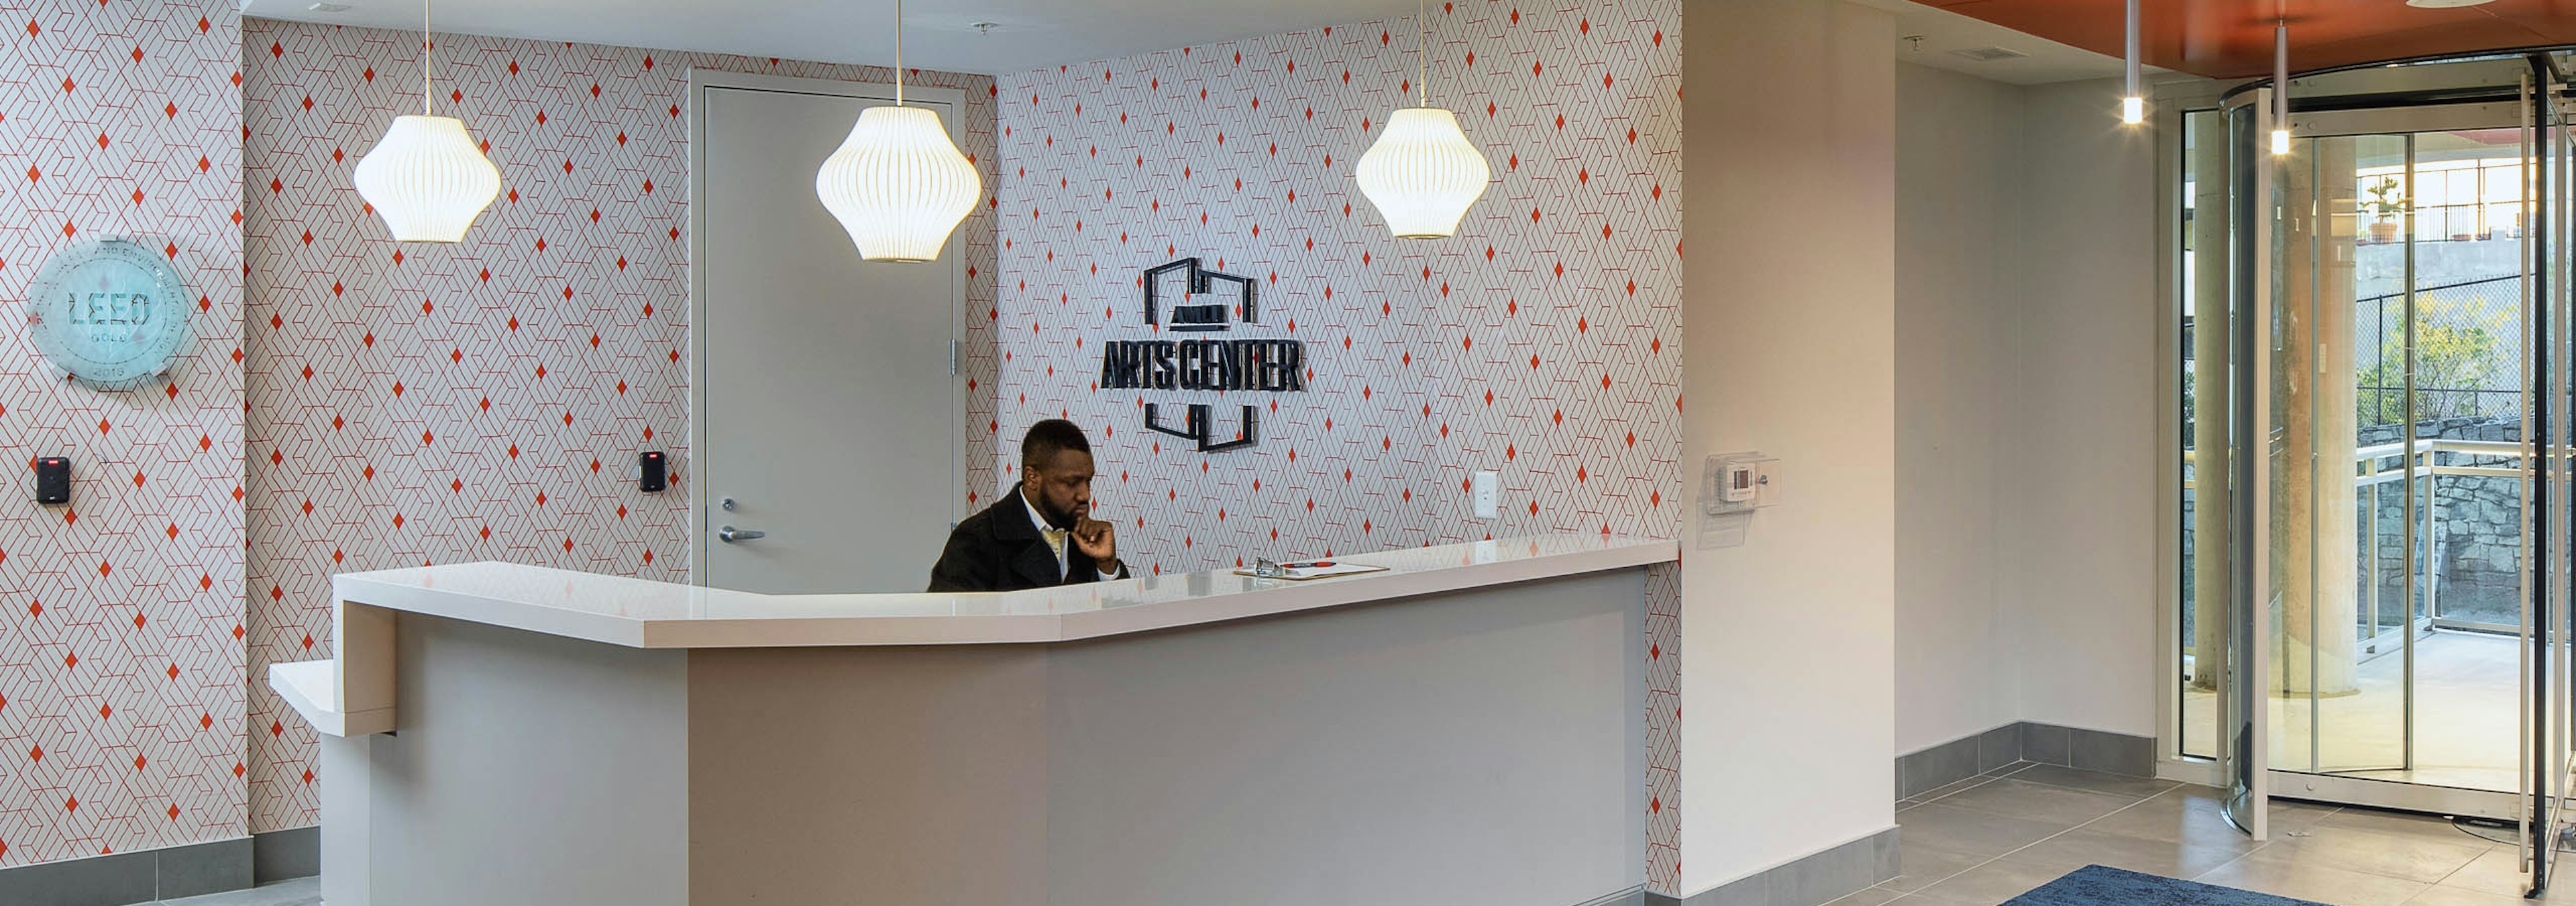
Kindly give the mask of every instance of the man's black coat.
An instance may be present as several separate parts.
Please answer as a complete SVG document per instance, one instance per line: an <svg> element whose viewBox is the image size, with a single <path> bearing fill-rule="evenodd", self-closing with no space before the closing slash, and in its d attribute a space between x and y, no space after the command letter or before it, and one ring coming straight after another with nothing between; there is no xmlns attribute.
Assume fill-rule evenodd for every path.
<svg viewBox="0 0 2576 906"><path fill-rule="evenodd" d="M1066 563L1061 575L1052 549L1033 521L1020 485L1015 483L995 504L959 523L953 530L944 551L933 570L928 591L1009 591L1099 581L1099 568L1069 537L1066 542Z"/></svg>

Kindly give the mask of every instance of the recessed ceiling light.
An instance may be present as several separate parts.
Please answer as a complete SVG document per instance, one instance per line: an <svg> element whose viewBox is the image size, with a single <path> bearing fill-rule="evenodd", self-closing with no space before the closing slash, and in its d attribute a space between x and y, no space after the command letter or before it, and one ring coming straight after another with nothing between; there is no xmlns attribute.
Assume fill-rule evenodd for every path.
<svg viewBox="0 0 2576 906"><path fill-rule="evenodd" d="M308 6L308 11L331 13L342 12L351 9L352 5L344 3L327 2L326 0L322 2L315 2Z"/></svg>
<svg viewBox="0 0 2576 906"><path fill-rule="evenodd" d="M2413 7L2440 9L2469 7L2483 5L2493 2L2495 0L2406 0L2406 5Z"/></svg>

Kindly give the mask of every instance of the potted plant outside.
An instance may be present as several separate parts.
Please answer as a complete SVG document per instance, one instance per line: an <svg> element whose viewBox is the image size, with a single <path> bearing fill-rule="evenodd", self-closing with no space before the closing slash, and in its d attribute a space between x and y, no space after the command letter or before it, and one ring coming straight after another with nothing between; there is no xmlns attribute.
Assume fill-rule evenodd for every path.
<svg viewBox="0 0 2576 906"><path fill-rule="evenodd" d="M2395 240L2401 228L2396 216L2403 212L2406 202L2398 193L2400 182L2395 176L2382 176L2365 189L2372 199L2364 204L2376 217L2369 227L2372 242L2387 243Z"/></svg>

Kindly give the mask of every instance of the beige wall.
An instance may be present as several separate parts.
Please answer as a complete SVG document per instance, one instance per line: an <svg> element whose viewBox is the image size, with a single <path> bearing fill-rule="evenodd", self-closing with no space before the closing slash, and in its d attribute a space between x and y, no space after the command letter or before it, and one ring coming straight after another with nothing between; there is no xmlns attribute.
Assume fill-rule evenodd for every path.
<svg viewBox="0 0 2576 906"><path fill-rule="evenodd" d="M1897 384L1899 442L1896 753L1903 754L2022 719L2151 737L2155 732L2156 423L2157 247L2153 132L2117 123L2117 82L2097 81L2024 88L1903 64L1898 75Z"/></svg>
<svg viewBox="0 0 2576 906"><path fill-rule="evenodd" d="M2019 686L2005 606L2005 496L2019 459L2011 442L2022 384L2017 366L2021 291L2025 91L2018 87L1901 62L1896 75L1896 425L1897 461L1895 749L1902 754L1964 737L2017 720Z"/></svg>
<svg viewBox="0 0 2576 906"><path fill-rule="evenodd" d="M2021 666L2020 719L2138 735L2155 734L2156 422L2157 250L2154 132L2121 126L2116 117L2119 84L2111 80L2037 87L2027 91L2022 182L2025 204L2015 429L2009 454L2013 480L2005 485L2007 636Z"/></svg>
<svg viewBox="0 0 2576 906"><path fill-rule="evenodd" d="M1696 42L1685 60L1685 173L1694 200L1683 216L1691 252L1686 259L1683 471L1693 477L1710 453L1757 449L1780 457L1784 502L1758 515L1742 547L1700 550L1693 527L1684 527L1682 580L1686 710L1682 729L1685 794L1681 893L1695 893L1758 870L1883 830L1892 824L1893 630L1895 508L1894 27L1890 14L1830 0L1707 0L1688 6Z"/></svg>

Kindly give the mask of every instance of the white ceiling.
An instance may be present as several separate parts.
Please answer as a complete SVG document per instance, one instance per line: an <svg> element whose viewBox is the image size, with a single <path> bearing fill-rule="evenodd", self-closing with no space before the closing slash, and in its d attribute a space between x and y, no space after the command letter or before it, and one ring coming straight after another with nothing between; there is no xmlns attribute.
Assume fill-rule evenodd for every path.
<svg viewBox="0 0 2576 906"><path fill-rule="evenodd" d="M1408 0L910 0L905 11L905 64L947 71L997 74L1336 24L1411 15L1416 5ZM894 58L891 0L436 0L433 24L439 31L847 63L890 64ZM2119 76L2119 60L1905 0L1856 0L1897 15L1898 59L2017 85ZM422 6L410 0L241 0L244 14L268 18L398 29L420 28ZM1951 50L1990 46L2008 47L2029 57L1988 63L1957 56Z"/></svg>
<svg viewBox="0 0 2576 906"><path fill-rule="evenodd" d="M911 0L905 7L905 66L949 71L996 74L1335 24L1413 15L1415 0ZM847 63L890 64L894 57L892 0L437 0L433 24L439 31ZM423 10L417 0L240 0L246 16L399 29L419 29ZM350 8L332 13L311 7L344 4ZM982 34L973 25L988 22L995 26Z"/></svg>

